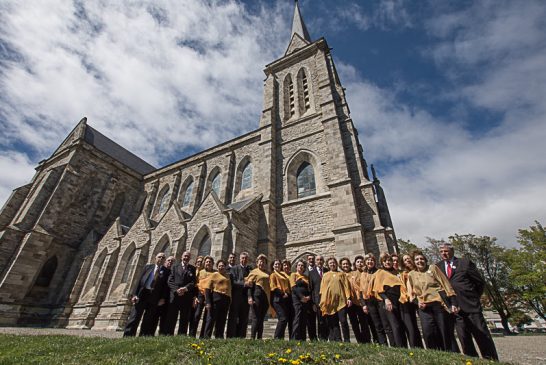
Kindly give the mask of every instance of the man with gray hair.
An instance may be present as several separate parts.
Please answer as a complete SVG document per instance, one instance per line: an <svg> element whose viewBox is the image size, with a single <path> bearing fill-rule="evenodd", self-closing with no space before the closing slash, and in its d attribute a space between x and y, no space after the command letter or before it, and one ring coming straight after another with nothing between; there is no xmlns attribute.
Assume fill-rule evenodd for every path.
<svg viewBox="0 0 546 365"><path fill-rule="evenodd" d="M441 261L436 264L448 278L457 296L457 301L460 308L459 313L450 315L455 322L455 326L463 351L465 355L477 357L478 355L472 339L474 337L482 355L482 357L493 360L498 360L496 349L483 315L480 299L485 287L485 282L474 263L466 258L458 258L454 256L454 249L452 245L447 243L442 243L439 248Z"/></svg>

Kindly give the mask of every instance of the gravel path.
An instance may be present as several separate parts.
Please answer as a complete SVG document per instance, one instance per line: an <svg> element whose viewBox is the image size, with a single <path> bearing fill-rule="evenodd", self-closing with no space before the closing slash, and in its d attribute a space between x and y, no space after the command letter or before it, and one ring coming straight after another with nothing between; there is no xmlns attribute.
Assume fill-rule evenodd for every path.
<svg viewBox="0 0 546 365"><path fill-rule="evenodd" d="M494 337L501 362L502 361L525 365L542 365L546 364L546 336L511 336L507 337ZM122 332L83 330L75 330L51 328L28 328L0 327L0 334L33 335L70 335L86 337L122 338Z"/></svg>

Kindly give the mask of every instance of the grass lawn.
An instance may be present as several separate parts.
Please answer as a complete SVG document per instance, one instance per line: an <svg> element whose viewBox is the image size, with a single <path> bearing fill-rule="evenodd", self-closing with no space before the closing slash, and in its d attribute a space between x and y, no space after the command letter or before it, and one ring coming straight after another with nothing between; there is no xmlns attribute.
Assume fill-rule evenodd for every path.
<svg viewBox="0 0 546 365"><path fill-rule="evenodd" d="M0 335L0 364L151 364L212 364L221 365L236 364L245 365L250 364L263 365L282 364L293 365L316 364L368 364L372 365L417 364L456 364L463 365L492 363L486 361L454 354L424 350L392 349L375 345L367 345L315 342L302 343L273 340L256 341L246 340L207 340L203 341L185 337L166 337L115 339L51 335L47 336L30 336Z"/></svg>

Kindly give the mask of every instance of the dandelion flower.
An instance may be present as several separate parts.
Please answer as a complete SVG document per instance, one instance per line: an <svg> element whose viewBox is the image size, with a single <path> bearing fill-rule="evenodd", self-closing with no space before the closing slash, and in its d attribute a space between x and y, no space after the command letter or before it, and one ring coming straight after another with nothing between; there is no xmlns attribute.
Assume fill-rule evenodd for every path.
<svg viewBox="0 0 546 365"><path fill-rule="evenodd" d="M409 355L412 356L415 354L412 352L410 352Z"/></svg>
<svg viewBox="0 0 546 365"><path fill-rule="evenodd" d="M285 352L286 354L290 354L292 351L292 349L288 348Z"/></svg>

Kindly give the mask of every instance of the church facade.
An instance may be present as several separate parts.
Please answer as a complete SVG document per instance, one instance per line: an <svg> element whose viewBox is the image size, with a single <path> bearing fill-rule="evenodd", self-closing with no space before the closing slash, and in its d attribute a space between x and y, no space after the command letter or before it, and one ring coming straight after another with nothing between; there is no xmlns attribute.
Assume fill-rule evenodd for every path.
<svg viewBox="0 0 546 365"><path fill-rule="evenodd" d="M93 129L84 117L50 157L39 164L32 182L14 190L0 212L0 325L41 325L118 330L122 329L130 309L129 294L136 284L140 269L160 251L179 256L186 249L194 254L226 258L229 253L247 251L252 259L262 252L271 258L297 259L309 253L340 257L353 257L358 254L396 251L396 241L384 193L374 173L370 176L328 44L323 38L312 42L296 4L290 42L285 55L265 67L263 110L256 130L167 166L157 169Z"/></svg>

